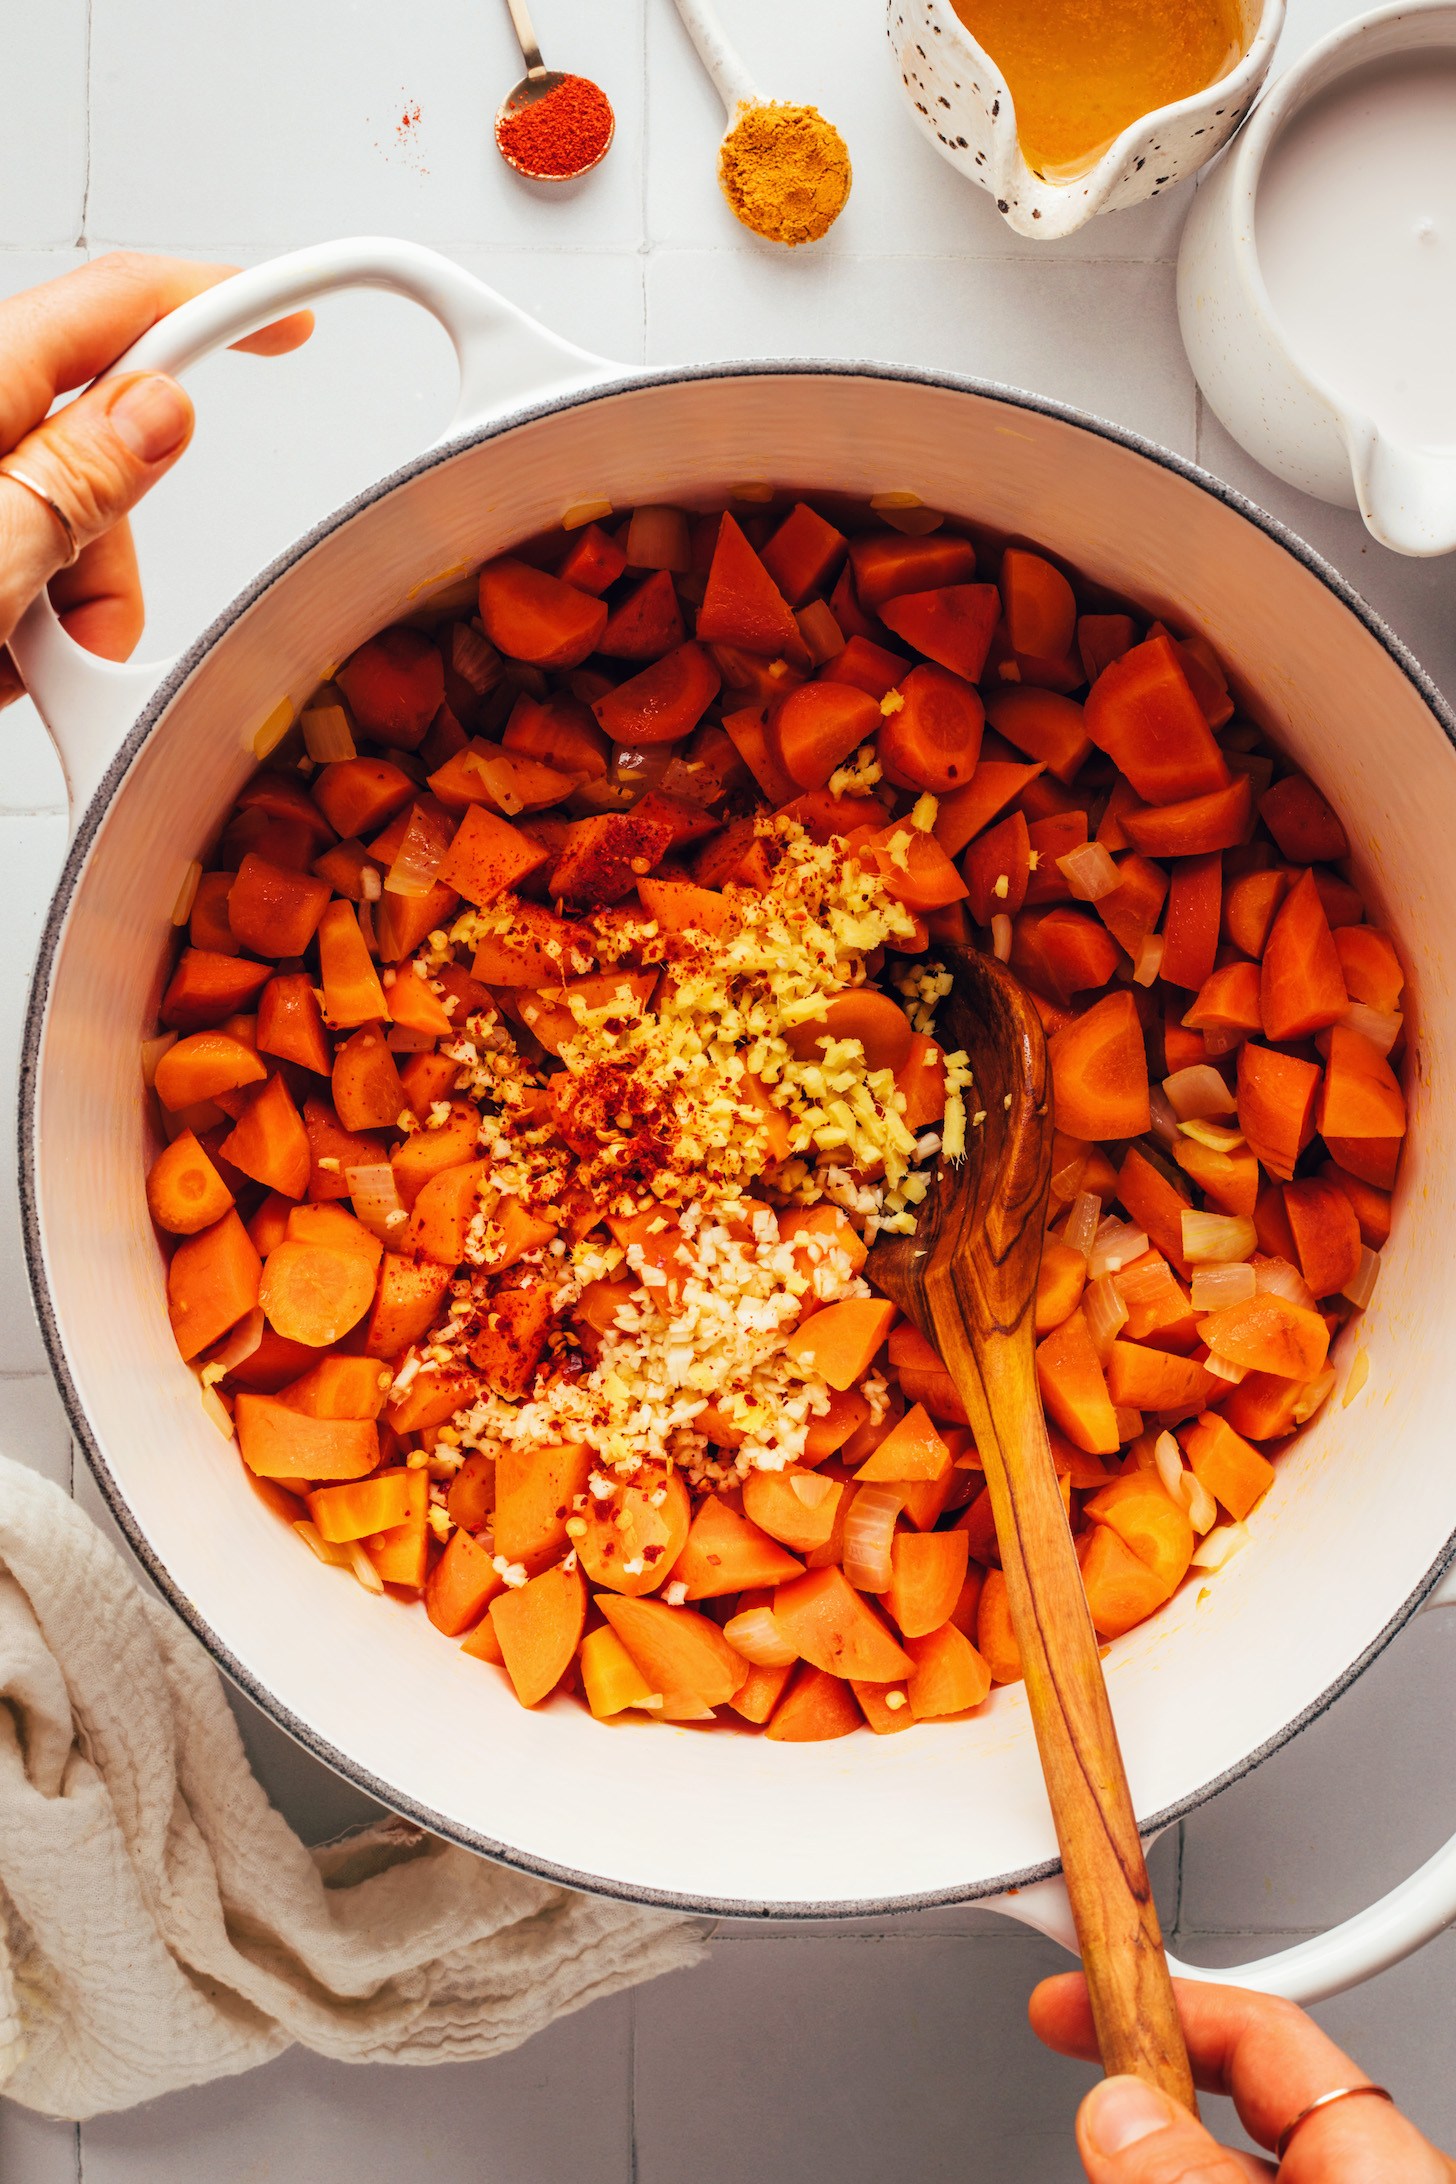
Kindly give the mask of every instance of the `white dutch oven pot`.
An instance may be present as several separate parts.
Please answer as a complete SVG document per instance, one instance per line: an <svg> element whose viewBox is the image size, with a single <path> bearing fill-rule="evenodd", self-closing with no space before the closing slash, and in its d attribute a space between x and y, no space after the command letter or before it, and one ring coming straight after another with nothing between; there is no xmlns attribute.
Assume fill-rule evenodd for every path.
<svg viewBox="0 0 1456 2184"><path fill-rule="evenodd" d="M541 1876L648 1902L795 1918L1021 1894L1004 1907L1064 1936L1055 1846L1022 1692L999 1690L978 1719L910 1735L795 1747L649 1724L603 1727L568 1700L527 1714L496 1676L440 1638L417 1608L376 1599L314 1557L256 1498L174 1350L142 1184L148 1152L138 1048L154 1021L179 883L254 765L253 735L285 695L299 702L329 665L452 575L601 494L618 506L696 498L741 481L903 491L1044 543L1094 578L1209 636L1251 707L1334 796L1350 829L1361 886L1402 940L1422 1029L1401 1206L1374 1303L1341 1347L1368 1351L1370 1377L1348 1408L1335 1401L1282 1463L1242 1555L1111 1649L1107 1672L1139 1816L1151 1835L1286 1740L1358 1674L1437 1584L1456 1532L1446 1340L1456 1302L1449 1147L1456 1138L1456 868L1456 722L1415 664L1330 568L1214 479L1131 436L1014 390L873 365L775 363L627 374L554 338L451 264L408 244L363 240L301 253L239 276L166 319L125 364L171 370L330 290L369 284L413 296L444 323L462 361L462 408L444 440L328 520L275 563L175 664L113 668L75 651L43 604L29 613L15 649L65 760L77 830L41 947L23 1062L20 1164L35 1304L72 1419L115 1514L156 1582L226 1671L279 1723L348 1778L440 1834ZM1456 1913L1456 1851L1351 1926L1231 1977L1306 1998L1336 1990L1415 1947Z"/></svg>

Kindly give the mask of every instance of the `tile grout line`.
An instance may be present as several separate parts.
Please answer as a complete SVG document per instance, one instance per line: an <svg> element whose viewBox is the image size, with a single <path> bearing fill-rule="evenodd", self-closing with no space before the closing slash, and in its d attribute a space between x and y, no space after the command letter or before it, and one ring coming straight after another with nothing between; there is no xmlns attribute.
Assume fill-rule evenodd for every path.
<svg viewBox="0 0 1456 2184"><path fill-rule="evenodd" d="M92 116L93 0L85 0L84 19L84 45L85 49L83 134L84 150L83 184L80 232L77 239L77 248L88 250L89 212L91 182Z"/></svg>

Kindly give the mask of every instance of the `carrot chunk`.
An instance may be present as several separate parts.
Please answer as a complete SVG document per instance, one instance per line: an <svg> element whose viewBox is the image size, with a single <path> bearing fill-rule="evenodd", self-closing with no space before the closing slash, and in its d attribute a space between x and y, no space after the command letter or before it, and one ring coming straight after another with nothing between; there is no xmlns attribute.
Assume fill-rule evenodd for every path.
<svg viewBox="0 0 1456 2184"><path fill-rule="evenodd" d="M214 1025L255 1001L271 974L270 967L191 947L184 950L163 996L159 1014L164 1027L186 1033Z"/></svg>
<svg viewBox="0 0 1456 2184"><path fill-rule="evenodd" d="M1286 899L1274 921L1262 961L1260 992L1262 1025L1266 1038L1274 1042L1291 1041L1338 1022L1349 1006L1340 960L1312 873L1307 871Z"/></svg>
<svg viewBox="0 0 1456 2184"><path fill-rule="evenodd" d="M1239 773L1225 786L1188 799L1125 814L1122 823L1130 841L1146 856L1162 858L1200 857L1234 847L1247 839L1252 812L1252 789L1249 775Z"/></svg>
<svg viewBox="0 0 1456 2184"><path fill-rule="evenodd" d="M1018 750L1041 762L1063 783L1071 783L1094 747L1087 733L1083 706L1064 695L1020 683L997 688L987 700L987 716L992 727Z"/></svg>
<svg viewBox="0 0 1456 2184"><path fill-rule="evenodd" d="M1333 936L1349 998L1385 1012L1397 1012L1405 982L1404 972L1389 936L1380 930L1362 924L1337 927Z"/></svg>
<svg viewBox="0 0 1456 2184"><path fill-rule="evenodd" d="M978 1652L987 1664L993 1684L1009 1684L1022 1680L1023 1670L1020 1652L1012 1624L1004 1574L998 1567L987 1571L979 1597L975 1641Z"/></svg>
<svg viewBox="0 0 1456 2184"><path fill-rule="evenodd" d="M828 1306L797 1326L787 1338L785 1349L802 1366L821 1374L833 1389L846 1390L862 1378L897 1316L895 1305L877 1298L851 1298Z"/></svg>
<svg viewBox="0 0 1456 2184"><path fill-rule="evenodd" d="M900 704L879 724L878 755L886 776L898 786L944 795L966 787L976 771L986 716L979 694L970 682L943 666L920 664L903 677L898 690Z"/></svg>
<svg viewBox="0 0 1456 2184"><path fill-rule="evenodd" d="M1149 1087L1146 1053L1139 1019L1131 994L1124 990L1106 997L1048 1041L1059 1125L1073 1135L1085 1139L1127 1138L1143 1134L1150 1126Z"/></svg>
<svg viewBox="0 0 1456 2184"><path fill-rule="evenodd" d="M372 1420L311 1419L271 1396L242 1390L236 1398L235 1421L242 1457L251 1470L262 1477L325 1480L354 1480L375 1471L379 1461L378 1431Z"/></svg>
<svg viewBox="0 0 1456 2184"><path fill-rule="evenodd" d="M1238 1366L1308 1383L1323 1369L1329 1344L1329 1329L1319 1313L1292 1303L1273 1292L1264 1292L1244 1304L1227 1307L1200 1320L1199 1336L1211 1352Z"/></svg>
<svg viewBox="0 0 1456 2184"><path fill-rule="evenodd" d="M302 1198L308 1186L312 1163L307 1132L281 1075L273 1077L257 1092L220 1148L221 1157L249 1177L294 1199Z"/></svg>
<svg viewBox="0 0 1456 2184"><path fill-rule="evenodd" d="M789 1644L795 1646L804 1660L834 1676L881 1683L894 1681L911 1673L912 1663L863 1596L851 1587L838 1566L828 1565L777 1586L772 1610Z"/></svg>
<svg viewBox="0 0 1456 2184"><path fill-rule="evenodd" d="M1336 862L1350 854L1345 828L1325 798L1306 776L1292 772L1269 789L1259 798L1259 813L1285 857L1293 863L1307 865L1319 862Z"/></svg>
<svg viewBox="0 0 1456 2184"><path fill-rule="evenodd" d="M235 1210L227 1211L209 1227L187 1237L174 1254L168 1270L167 1290L169 1318L183 1358L189 1360L216 1342L259 1302L260 1257Z"/></svg>
<svg viewBox="0 0 1456 2184"><path fill-rule="evenodd" d="M715 1623L692 1607L673 1608L655 1600L639 1600L609 1592L598 1594L596 1602L654 1693L660 1693L666 1701L694 1698L706 1709L728 1702L747 1679L750 1664L734 1651Z"/></svg>
<svg viewBox="0 0 1456 2184"><path fill-rule="evenodd" d="M1285 1185L1282 1197L1304 1279L1317 1298L1341 1294L1358 1271L1361 1257L1360 1225L1349 1197L1334 1183L1312 1177Z"/></svg>
<svg viewBox="0 0 1456 2184"><path fill-rule="evenodd" d="M148 1173L146 1187L149 1210L159 1226L175 1234L194 1235L218 1222L233 1204L233 1197L191 1129L181 1132L157 1158Z"/></svg>
<svg viewBox="0 0 1456 2184"><path fill-rule="evenodd" d="M593 710L603 731L618 743L653 744L679 740L693 729L722 686L719 671L701 645L691 641L680 644L633 677L594 701Z"/></svg>
<svg viewBox="0 0 1456 2184"><path fill-rule="evenodd" d="M268 1071L249 1045L221 1030L197 1032L177 1041L160 1057L153 1082L163 1106L174 1112L244 1086L265 1081Z"/></svg>
<svg viewBox="0 0 1456 2184"><path fill-rule="evenodd" d="M840 1677L803 1663L798 1668L787 1671L788 1685L773 1713L765 1733L768 1740L794 1742L828 1741L852 1733L862 1725L862 1713L849 1683Z"/></svg>
<svg viewBox="0 0 1456 2184"><path fill-rule="evenodd" d="M878 702L897 684L910 665L907 659L859 634L852 634L842 651L819 670L817 678L820 682L846 684L863 690Z"/></svg>
<svg viewBox="0 0 1456 2184"><path fill-rule="evenodd" d="M896 1533L891 1546L892 1581L882 1600L906 1641L927 1635L948 1621L959 1599L967 1575L969 1542L965 1531Z"/></svg>
<svg viewBox="0 0 1456 2184"><path fill-rule="evenodd" d="M585 1494L595 1456L586 1444L572 1442L530 1447L507 1447L497 1459L494 1528L497 1550L508 1562L521 1563L534 1576L564 1555L572 1544L565 1527L577 1497Z"/></svg>
<svg viewBox="0 0 1456 2184"><path fill-rule="evenodd" d="M725 1597L748 1588L775 1585L802 1572L803 1565L758 1525L729 1507L719 1496L710 1494L702 1501L671 1573L671 1580L686 1583L688 1601Z"/></svg>
<svg viewBox="0 0 1456 2184"><path fill-rule="evenodd" d="M593 651L610 615L605 602L507 555L485 565L479 575L480 616L487 637L503 654L545 670L575 667Z"/></svg>
<svg viewBox="0 0 1456 2184"><path fill-rule="evenodd" d="M1237 1108L1239 1127L1261 1163L1279 1180L1291 1180L1297 1159L1314 1134L1322 1074L1318 1066L1249 1041L1240 1046L1237 1079Z"/></svg>
<svg viewBox="0 0 1456 2184"><path fill-rule="evenodd" d="M968 1638L949 1620L925 1634L905 1633L905 1648L915 1665L905 1687L911 1712L917 1721L958 1715L981 1705L990 1693L993 1680L990 1667Z"/></svg>
<svg viewBox="0 0 1456 2184"><path fill-rule="evenodd" d="M424 1605L430 1622L446 1636L459 1636L474 1627L492 1601L504 1590L504 1581L494 1568L493 1554L467 1531L455 1530L446 1546L445 1552L427 1578L424 1589Z"/></svg>
<svg viewBox="0 0 1456 2184"><path fill-rule="evenodd" d="M276 959L301 956L312 939L332 893L330 882L269 863L257 854L244 855L228 898L228 920L238 943L258 954Z"/></svg>
<svg viewBox="0 0 1456 2184"><path fill-rule="evenodd" d="M405 750L416 750L444 699L444 674L441 656L426 633L405 625L388 628L365 642L337 672L336 678L362 731L377 742Z"/></svg>
<svg viewBox="0 0 1456 2184"><path fill-rule="evenodd" d="M1147 1618L1171 1596L1171 1590L1110 1524L1093 1524L1079 1545L1083 1582L1093 1627L1103 1640L1121 1636Z"/></svg>
<svg viewBox="0 0 1456 2184"><path fill-rule="evenodd" d="M1315 1125L1333 1151L1332 1136L1341 1140L1367 1138L1394 1139L1405 1134L1406 1109L1399 1083L1385 1058L1363 1034L1337 1024L1330 1031L1324 1083ZM1353 1163L1336 1154L1348 1168Z"/></svg>
<svg viewBox="0 0 1456 2184"><path fill-rule="evenodd" d="M1103 1369L1080 1307L1038 1345L1036 1353L1038 1380L1047 1412L1076 1447L1092 1454L1114 1453L1121 1443Z"/></svg>
<svg viewBox="0 0 1456 2184"><path fill-rule="evenodd" d="M1175 864L1170 879L1164 928L1164 950L1159 974L1170 984L1198 991L1213 973L1219 940L1223 892L1221 857L1215 853L1180 858Z"/></svg>
<svg viewBox="0 0 1456 2184"><path fill-rule="evenodd" d="M942 532L916 538L889 529L857 537L850 546L849 557L857 601L866 612L873 613L894 597L967 582L975 575L976 553L970 540Z"/></svg>
<svg viewBox="0 0 1456 2184"><path fill-rule="evenodd" d="M904 594L886 602L881 611L886 626L937 665L973 684L981 678L999 615L999 596L993 584L962 584Z"/></svg>
<svg viewBox="0 0 1456 2184"><path fill-rule="evenodd" d="M475 804L467 810L437 872L437 883L452 889L479 906L487 905L550 862L549 852L523 832ZM328 915L332 916L339 906L335 904Z"/></svg>
<svg viewBox="0 0 1456 2184"><path fill-rule="evenodd" d="M380 1030L371 1024L360 1028L335 1054L332 1072L332 1090L336 1113L343 1128L353 1133L378 1128L396 1128L406 1102L398 1071ZM411 975L408 983L422 984Z"/></svg>
<svg viewBox="0 0 1456 2184"><path fill-rule="evenodd" d="M1243 1521L1274 1482L1274 1466L1226 1421L1215 1413L1206 1410L1193 1425L1180 1428L1178 1436L1196 1478L1237 1521Z"/></svg>
<svg viewBox="0 0 1456 2184"><path fill-rule="evenodd" d="M1017 548L1007 548L1003 555L999 579L1010 642L1015 652L1058 658L1072 645L1076 626L1076 603L1072 588L1060 570L1042 556Z"/></svg>
<svg viewBox="0 0 1456 2184"><path fill-rule="evenodd" d="M775 760L796 788L811 790L826 787L833 773L861 744L874 738L881 719L878 703L864 692L845 683L804 683L774 708L769 718L768 741Z"/></svg>
<svg viewBox="0 0 1456 2184"><path fill-rule="evenodd" d="M580 1643L584 1629L588 1595L581 1571L558 1564L517 1589L499 1593L490 1603L487 1613L517 1697L523 1706L534 1706L550 1694L566 1671Z"/></svg>
<svg viewBox="0 0 1456 2184"><path fill-rule="evenodd" d="M372 1303L376 1288L374 1270L362 1254L333 1247L285 1240L271 1252L263 1268L258 1298L270 1323L283 1337L319 1348L337 1340L361 1319Z"/></svg>
<svg viewBox="0 0 1456 2184"><path fill-rule="evenodd" d="M761 561L790 608L800 608L812 593L826 593L846 552L846 538L806 503L797 503L761 551Z"/></svg>
<svg viewBox="0 0 1456 2184"><path fill-rule="evenodd" d="M1108 666L1093 684L1085 708L1086 730L1092 741L1109 756L1147 804L1173 804L1229 786L1229 771L1190 687L1176 646L1167 636L1148 639Z"/></svg>

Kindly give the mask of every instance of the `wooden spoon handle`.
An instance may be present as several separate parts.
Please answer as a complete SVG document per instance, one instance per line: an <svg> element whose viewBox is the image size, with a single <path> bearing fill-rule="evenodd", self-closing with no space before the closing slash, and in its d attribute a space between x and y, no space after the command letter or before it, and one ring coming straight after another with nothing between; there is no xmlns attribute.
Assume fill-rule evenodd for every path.
<svg viewBox="0 0 1456 2184"><path fill-rule="evenodd" d="M967 1395L969 1377L982 1384L990 1432L978 1432L1036 1737L1048 1790L1104 2068L1149 2079L1197 2114L1196 2097L1126 1776L1074 1547L1046 1435L1029 1328L984 1339L978 1368L971 1353L945 1361Z"/></svg>

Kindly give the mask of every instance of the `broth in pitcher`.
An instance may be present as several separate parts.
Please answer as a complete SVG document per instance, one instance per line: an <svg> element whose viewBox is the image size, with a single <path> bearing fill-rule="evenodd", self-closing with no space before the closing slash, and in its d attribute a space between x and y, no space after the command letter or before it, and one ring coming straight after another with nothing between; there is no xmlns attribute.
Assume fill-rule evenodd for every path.
<svg viewBox="0 0 1456 2184"><path fill-rule="evenodd" d="M1205 89L1237 65L1245 43L1242 13L1236 0L953 0L956 14L1003 71L1015 105L1021 149L1029 167L1050 181L1070 180L1088 171L1119 132L1143 115Z"/></svg>

